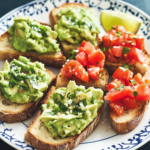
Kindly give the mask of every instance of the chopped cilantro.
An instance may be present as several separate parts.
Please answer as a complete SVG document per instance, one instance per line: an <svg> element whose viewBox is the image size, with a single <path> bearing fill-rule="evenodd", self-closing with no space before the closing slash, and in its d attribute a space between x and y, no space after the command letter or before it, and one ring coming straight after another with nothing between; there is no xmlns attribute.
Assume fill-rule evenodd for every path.
<svg viewBox="0 0 150 150"><path fill-rule="evenodd" d="M76 90L74 93L69 95L70 100L71 99L74 99L76 96L76 92L77 94Z"/></svg>
<svg viewBox="0 0 150 150"><path fill-rule="evenodd" d="M120 87L116 87L114 88L120 91L124 88L124 87L123 83L122 85L121 83Z"/></svg>
<svg viewBox="0 0 150 150"><path fill-rule="evenodd" d="M139 37L135 36L132 36L132 39L137 39Z"/></svg>
<svg viewBox="0 0 150 150"><path fill-rule="evenodd" d="M60 108L58 107L56 108L52 111L50 112L46 112L46 114L54 116L55 115L60 111Z"/></svg>
<svg viewBox="0 0 150 150"><path fill-rule="evenodd" d="M105 52L106 50L106 48L105 47L101 47L101 51Z"/></svg>
<svg viewBox="0 0 150 150"><path fill-rule="evenodd" d="M94 104L94 95L92 93L92 96L91 103Z"/></svg>
<svg viewBox="0 0 150 150"><path fill-rule="evenodd" d="M68 107L62 103L60 103L59 106L60 110L63 112L67 111L68 109Z"/></svg>
<svg viewBox="0 0 150 150"><path fill-rule="evenodd" d="M135 98L138 94L135 90L133 93L133 94Z"/></svg>
<svg viewBox="0 0 150 150"><path fill-rule="evenodd" d="M83 103L84 106L88 105L87 104L87 103L86 99L84 99L78 103Z"/></svg>
<svg viewBox="0 0 150 150"><path fill-rule="evenodd" d="M64 99L64 95L62 94L60 94L61 101L62 100Z"/></svg>
<svg viewBox="0 0 150 150"><path fill-rule="evenodd" d="M82 112L82 116L84 119L86 112L84 109Z"/></svg>
<svg viewBox="0 0 150 150"><path fill-rule="evenodd" d="M29 89L25 86L19 85L18 90L22 89L23 90L27 90Z"/></svg>
<svg viewBox="0 0 150 150"><path fill-rule="evenodd" d="M122 53L122 54L126 54L131 50L127 47L124 47Z"/></svg>
<svg viewBox="0 0 150 150"><path fill-rule="evenodd" d="M77 115L78 115L78 113L82 112L82 110L78 108L74 108L72 112L72 114Z"/></svg>
<svg viewBox="0 0 150 150"><path fill-rule="evenodd" d="M129 81L133 83L133 85L137 83L136 82L135 79L132 79Z"/></svg>
<svg viewBox="0 0 150 150"><path fill-rule="evenodd" d="M79 51L78 49L76 50L71 51L68 53L71 53L71 57L68 59L75 59L75 57Z"/></svg>
<svg viewBox="0 0 150 150"><path fill-rule="evenodd" d="M116 36L120 37L122 33L123 32L118 32L117 31Z"/></svg>
<svg viewBox="0 0 150 150"><path fill-rule="evenodd" d="M133 67L134 65L123 64L123 66L124 68L129 69Z"/></svg>
<svg viewBox="0 0 150 150"><path fill-rule="evenodd" d="M129 31L124 32L127 34L131 34L131 32Z"/></svg>
<svg viewBox="0 0 150 150"><path fill-rule="evenodd" d="M9 85L12 89L17 83L18 85L18 82L12 78L9 82Z"/></svg>

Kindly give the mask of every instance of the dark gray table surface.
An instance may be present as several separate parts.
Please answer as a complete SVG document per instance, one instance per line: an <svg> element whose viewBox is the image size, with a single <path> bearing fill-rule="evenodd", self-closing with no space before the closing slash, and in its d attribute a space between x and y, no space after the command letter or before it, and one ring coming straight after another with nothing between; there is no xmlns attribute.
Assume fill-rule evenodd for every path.
<svg viewBox="0 0 150 150"><path fill-rule="evenodd" d="M0 0L0 17L1 17L13 9L27 3L33 1L31 0ZM124 1L129 3L139 8L149 15L150 15L150 0L124 0ZM13 148L8 145L0 139L0 150L14 150ZM150 142L149 142L143 146L137 150L150 150Z"/></svg>

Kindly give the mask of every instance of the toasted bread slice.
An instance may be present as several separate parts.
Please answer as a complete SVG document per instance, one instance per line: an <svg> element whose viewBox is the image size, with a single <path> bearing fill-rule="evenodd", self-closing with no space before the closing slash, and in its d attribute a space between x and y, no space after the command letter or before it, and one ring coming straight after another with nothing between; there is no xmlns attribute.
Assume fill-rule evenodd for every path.
<svg viewBox="0 0 150 150"><path fill-rule="evenodd" d="M42 112L40 109L37 114L35 119L34 120L30 125L28 128L26 135L25 133L25 138L27 142L28 142L35 148L39 150L70 150L74 148L80 143L89 135L92 133L92 132L96 127L98 125L101 114L104 107L104 102L103 105L99 108L97 117L78 135L73 136L62 139L54 139L52 138L50 133L46 127L44 125L39 119L40 116ZM52 87L48 93L44 101L44 103L47 103L51 95L55 90L55 87Z"/></svg>
<svg viewBox="0 0 150 150"><path fill-rule="evenodd" d="M90 78L89 82L87 83L83 81L77 79L76 82L77 85L83 85L87 88L92 86L96 88L100 88L104 91L106 91L106 87L108 83L109 75L107 70L105 68L101 74L101 76L99 80L94 80ZM60 72L57 77L56 82L56 87L66 87L68 84L70 80L65 77L64 76L61 72Z"/></svg>
<svg viewBox="0 0 150 150"><path fill-rule="evenodd" d="M141 73L139 74L143 75L147 72L148 72L150 64L150 54L148 54L146 50L143 50L144 54L146 58L146 62L144 63L137 62L133 67L132 66L130 70L134 72L134 74ZM124 62L125 64L127 63L123 61L116 63L112 62L106 59L105 62L105 66L109 71L110 74L113 74L116 69L120 66L123 66Z"/></svg>
<svg viewBox="0 0 150 150"><path fill-rule="evenodd" d="M14 59L14 58L17 59L20 55L23 56L30 58L34 61L39 61L43 63L47 66L59 68L63 67L62 66L66 61L66 59L62 52L58 52L50 54L38 54L37 52L31 51L23 52L25 53L17 51L12 45L9 39L10 35L8 32L5 32L0 38L0 59L4 60L8 60L10 61ZM42 23L40 24L45 25L50 26L46 24L44 24L46 23Z"/></svg>
<svg viewBox="0 0 150 150"><path fill-rule="evenodd" d="M41 100L44 99L45 96L47 92L50 88L53 82L56 78L56 74L55 76L51 71L47 70L47 71L49 74L51 78L51 81L48 88L47 89L44 93L42 97L37 101L36 102L32 102L24 104L18 104L10 102L10 100L6 99L0 92L0 121L10 123L18 122L23 121L31 117L33 114L37 109L40 104Z"/></svg>
<svg viewBox="0 0 150 150"><path fill-rule="evenodd" d="M137 100L136 103L137 101L137 106L139 106L135 109L126 109L124 113L120 116L119 117L114 114L116 113L113 113L110 109L110 120L112 125L114 129L118 134L122 134L127 133L131 131L137 127L141 121L144 115L146 109L149 102L150 101L141 101Z"/></svg>
<svg viewBox="0 0 150 150"><path fill-rule="evenodd" d="M89 8L89 7L82 5L84 4L78 3L66 3L64 4L59 7L55 8L51 11L49 15L49 19L51 23L52 28L54 29L54 25L58 23L59 18L57 17L57 13L64 7L70 7L74 8L79 7L83 8L81 7ZM69 52L76 49L80 46L81 42L80 44L70 44L70 43L65 41L61 41L60 44L65 56L68 58L70 57L70 53ZM95 39L97 43L97 47L99 47L101 43L101 40L98 34L97 33L96 39Z"/></svg>

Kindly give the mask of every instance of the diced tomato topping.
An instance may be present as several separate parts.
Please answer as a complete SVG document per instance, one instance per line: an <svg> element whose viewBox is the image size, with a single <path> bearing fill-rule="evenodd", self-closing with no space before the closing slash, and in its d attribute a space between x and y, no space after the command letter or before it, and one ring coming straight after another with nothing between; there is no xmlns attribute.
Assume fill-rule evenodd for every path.
<svg viewBox="0 0 150 150"><path fill-rule="evenodd" d="M83 53L85 52L81 52L77 54L75 58L76 58L76 60L80 62L83 66L87 66L88 64L88 58L87 54Z"/></svg>
<svg viewBox="0 0 150 150"><path fill-rule="evenodd" d="M89 68L88 69L88 73L91 78L95 80L101 79L100 78L100 73L104 70L99 68L100 67L95 67L93 66Z"/></svg>
<svg viewBox="0 0 150 150"><path fill-rule="evenodd" d="M64 75L66 78L71 79L72 75L72 71L78 63L78 62L74 60L69 60L71 61L67 62L61 70L61 71Z"/></svg>
<svg viewBox="0 0 150 150"><path fill-rule="evenodd" d="M143 80L142 75L138 73L135 75L134 76L135 81L139 84L143 84L144 83Z"/></svg>
<svg viewBox="0 0 150 150"><path fill-rule="evenodd" d="M87 41L83 40L80 46L80 47L84 47L84 45L85 45Z"/></svg>
<svg viewBox="0 0 150 150"><path fill-rule="evenodd" d="M142 85L138 85L136 93L137 91L138 95L135 97L135 99L143 101L148 100L150 100L150 93L148 85L144 84L140 84Z"/></svg>
<svg viewBox="0 0 150 150"><path fill-rule="evenodd" d="M146 59L144 55L143 51L142 51L138 49L133 47L134 48L130 48L130 50L128 54L128 58L131 59L135 59L133 60L140 61L142 63L143 63L147 60Z"/></svg>
<svg viewBox="0 0 150 150"><path fill-rule="evenodd" d="M137 108L137 104L134 98L133 99L131 98L125 98L121 100L121 102L125 107L129 109L133 109Z"/></svg>
<svg viewBox="0 0 150 150"><path fill-rule="evenodd" d="M130 89L126 87L124 88L120 91L121 90L117 90L113 89L115 90L110 90L106 95L104 98L109 101L115 102L116 101L120 100L124 98L129 94L127 93L131 90Z"/></svg>
<svg viewBox="0 0 150 150"><path fill-rule="evenodd" d="M138 61L142 63L144 63L146 60L144 54L142 50L144 49L144 37L137 35L136 35L132 33L128 33L126 32L127 30L122 26L113 26L113 28L109 31L102 37L103 43L103 47L107 48L106 52L107 51L112 52L110 53L106 53L105 51L106 58L110 61L114 62L118 62L118 58L121 58L121 60L125 60L127 63L134 64ZM123 48L125 47L129 48L130 51L123 51ZM117 57L117 60L116 58Z"/></svg>
<svg viewBox="0 0 150 150"><path fill-rule="evenodd" d="M109 107L111 111L112 110L117 116L121 116L124 112L124 108L125 109L123 105L121 103L117 102L111 102L113 103L109 103Z"/></svg>
<svg viewBox="0 0 150 150"><path fill-rule="evenodd" d="M120 79L116 79L114 80L107 85L107 90L110 91L110 90L115 88L116 87L120 87L121 84L125 85L125 81Z"/></svg>
<svg viewBox="0 0 150 150"><path fill-rule="evenodd" d="M73 71L72 69L72 74L78 78L86 82L90 81L89 80L89 77L84 67L79 63L74 67Z"/></svg>
<svg viewBox="0 0 150 150"><path fill-rule="evenodd" d="M114 78L121 79L129 81L131 78L132 80L133 74L133 72L127 69L125 69L121 67L117 68L117 69L114 73L112 77Z"/></svg>
<svg viewBox="0 0 150 150"><path fill-rule="evenodd" d="M105 59L105 56L101 50L95 50L91 52L88 56L89 61L92 65L96 65L101 62Z"/></svg>
<svg viewBox="0 0 150 150"><path fill-rule="evenodd" d="M115 30L117 32L123 32L123 33L127 31L127 29L123 26L114 26L113 25L112 30Z"/></svg>
<svg viewBox="0 0 150 150"><path fill-rule="evenodd" d="M95 48L90 42L86 42L83 47L80 47L78 48L79 52L85 52L86 54L90 54L91 52L95 50Z"/></svg>
<svg viewBox="0 0 150 150"><path fill-rule="evenodd" d="M139 37L135 39L136 45L137 48L141 50L144 50L144 37L142 36L136 35L136 37Z"/></svg>
<svg viewBox="0 0 150 150"><path fill-rule="evenodd" d="M122 46L113 46L115 47L111 48L112 55L114 55L116 57L122 57L122 52L124 47Z"/></svg>

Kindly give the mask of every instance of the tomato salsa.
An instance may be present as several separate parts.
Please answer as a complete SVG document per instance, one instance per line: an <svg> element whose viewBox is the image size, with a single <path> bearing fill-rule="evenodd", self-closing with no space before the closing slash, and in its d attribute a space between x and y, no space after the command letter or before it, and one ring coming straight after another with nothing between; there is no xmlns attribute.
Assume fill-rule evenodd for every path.
<svg viewBox="0 0 150 150"><path fill-rule="evenodd" d="M61 70L65 77L69 79L74 79L74 77L76 77L81 80L87 82L89 82L89 78L96 80L100 79L100 75L103 70L104 64L105 56L101 50L99 49L96 50L94 46L89 42L83 41L78 49L71 52L72 54L69 61L65 64Z"/></svg>
<svg viewBox="0 0 150 150"><path fill-rule="evenodd" d="M101 48L104 53L105 53L106 59L112 62L119 62L122 60L131 65L135 64L137 61L143 63L147 60L146 59L142 50L144 50L144 37L142 36L137 35L128 31L122 26L113 26L111 30L109 31L102 37L103 43Z"/></svg>
<svg viewBox="0 0 150 150"><path fill-rule="evenodd" d="M121 116L124 112L125 109L133 109L137 108L137 104L136 102L137 100L141 101L145 101L150 100L150 76L147 72L142 78L142 75L138 73L135 75L133 75L133 72L128 69L122 68L124 67L119 67L114 73L112 77L113 77L113 79L107 86L107 90L109 91L104 98L106 99L109 104L110 109L118 116Z"/></svg>

